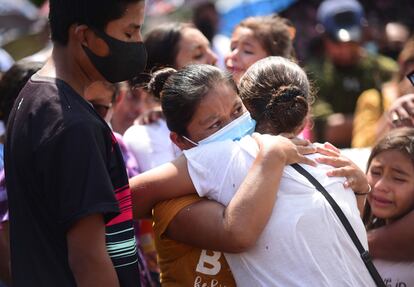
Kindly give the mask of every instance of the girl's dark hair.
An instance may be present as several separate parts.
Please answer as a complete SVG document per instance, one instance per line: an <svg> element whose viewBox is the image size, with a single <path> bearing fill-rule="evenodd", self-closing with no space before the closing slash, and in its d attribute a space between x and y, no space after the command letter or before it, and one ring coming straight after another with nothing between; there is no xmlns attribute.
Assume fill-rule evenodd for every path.
<svg viewBox="0 0 414 287"><path fill-rule="evenodd" d="M282 57L273 56L262 59L258 61L249 68L241 79L239 85L239 94L244 104L257 124L256 131L264 133L270 133L274 134L295 132L303 123L305 118L308 114L310 104L313 99L309 82L305 72L295 63Z"/></svg>
<svg viewBox="0 0 414 287"><path fill-rule="evenodd" d="M290 31L289 21L286 19L276 15L271 15L269 16L262 16L250 17L246 19L239 23L236 27L243 27L252 30L255 37L266 51L269 56L281 56L287 58L294 58L294 50L292 42L292 37Z"/></svg>
<svg viewBox="0 0 414 287"><path fill-rule="evenodd" d="M107 24L111 21L121 18L124 14L129 4L138 2L142 2L145 0L50 0L49 5L50 9L49 14L49 20L51 32L51 37L52 41L65 46L68 42L68 32L71 25L76 24L84 24L99 30L104 30Z"/></svg>
<svg viewBox="0 0 414 287"><path fill-rule="evenodd" d="M163 24L157 27L148 33L144 41L145 46L148 54L147 65L147 70L152 71L158 68L165 67L176 67L176 58L179 51L179 44L182 34L182 30L186 28L193 27L193 24L173 22L173 23Z"/></svg>
<svg viewBox="0 0 414 287"><path fill-rule="evenodd" d="M369 157L367 164L367 173L369 169L373 159L381 153L387 151L393 150L398 151L405 155L411 162L414 167L414 128L402 127L404 128L400 128L392 130L381 139L377 143L373 148ZM385 225L385 220L380 218L375 217L371 210L369 203L365 205L363 216L363 220L367 230L378 228Z"/></svg>
<svg viewBox="0 0 414 287"><path fill-rule="evenodd" d="M163 112L164 113L169 130L175 132L180 135L187 135L187 127L200 103L205 96L216 87L221 84L227 84L237 92L237 88L230 74L222 71L218 68L210 65L201 64L193 65L187 66L181 70L177 71L172 68L166 68L156 71L148 85L149 91L156 97L160 98Z"/></svg>
<svg viewBox="0 0 414 287"><path fill-rule="evenodd" d="M21 61L14 64L3 76L0 81L0 118L6 126L8 119L9 115L13 106L15 100L20 92L32 75L38 71L45 64L40 62L35 62Z"/></svg>

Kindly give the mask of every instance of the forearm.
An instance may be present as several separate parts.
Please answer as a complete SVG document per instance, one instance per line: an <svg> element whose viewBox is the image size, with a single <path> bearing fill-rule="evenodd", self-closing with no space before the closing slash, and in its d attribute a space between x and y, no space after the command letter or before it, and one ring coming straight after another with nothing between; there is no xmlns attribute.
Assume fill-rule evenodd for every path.
<svg viewBox="0 0 414 287"><path fill-rule="evenodd" d="M375 229L368 232L368 241L371 255L375 258L396 261L414 261L414 219L414 211L411 211L410 213L399 220L393 223L380 228Z"/></svg>
<svg viewBox="0 0 414 287"><path fill-rule="evenodd" d="M225 210L222 221L223 227L226 232L232 238L236 238L242 248L247 247L255 243L257 239L262 232L271 214L275 203L281 177L284 167L284 159L280 158L280 162L274 158L270 160L259 155L256 159L247 176L239 188L237 192Z"/></svg>
<svg viewBox="0 0 414 287"><path fill-rule="evenodd" d="M186 157L182 156L171 162L150 170L130 179L129 183L131 188L133 208L133 215L135 220L146 218L151 218L151 212L153 207L159 202L186 195L193 193L196 193L188 172Z"/></svg>
<svg viewBox="0 0 414 287"><path fill-rule="evenodd" d="M99 287L116 287L120 286L119 283L118 278L111 260L109 256L105 256L95 257L85 255L80 258L70 258L70 266L75 278L76 283L78 287L90 287L94 286Z"/></svg>
<svg viewBox="0 0 414 287"><path fill-rule="evenodd" d="M116 272L107 251L105 241L105 226L102 214L93 214L79 220L67 231L68 259L69 265L73 273L77 286L82 287L118 287L119 283Z"/></svg>
<svg viewBox="0 0 414 287"><path fill-rule="evenodd" d="M283 159L278 164L277 160L268 161L258 156L248 174L228 206L226 207L217 202L205 199L192 204L179 211L169 224L165 234L171 239L203 249L220 251L231 253L236 253L245 251L253 245L257 240L268 220L271 214L276 199L276 195L284 165ZM194 226L197 226L197 232L194 232ZM157 211L154 216L158 216Z"/></svg>

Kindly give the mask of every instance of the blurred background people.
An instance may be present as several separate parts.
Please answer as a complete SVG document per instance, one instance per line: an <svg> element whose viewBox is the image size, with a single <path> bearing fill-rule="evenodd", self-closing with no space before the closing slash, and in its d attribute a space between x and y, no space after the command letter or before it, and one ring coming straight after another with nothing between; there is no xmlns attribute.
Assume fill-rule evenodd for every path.
<svg viewBox="0 0 414 287"><path fill-rule="evenodd" d="M249 17L238 24L235 28L231 37L230 50L231 50L225 59L225 64L227 69L232 75L237 84L240 79L249 67L257 61L269 56L281 56L290 59L294 57L294 51L292 43L294 36L291 29L287 24L286 19L280 17L276 15Z"/></svg>
<svg viewBox="0 0 414 287"><path fill-rule="evenodd" d="M405 24L398 22L388 22L383 29L384 33L379 40L378 48L380 53L393 59L397 60L399 55L410 36L410 30Z"/></svg>
<svg viewBox="0 0 414 287"><path fill-rule="evenodd" d="M202 33L191 24L179 23L171 23L161 25L155 28L146 35L144 42L148 52L148 56L147 69L148 73L162 67L172 67L178 69L190 63L216 64L217 60L216 54L211 50L209 41ZM174 159L179 152L179 150L171 141L169 137L170 132L167 127L159 107L157 110L161 117L148 125L132 125L124 134L124 139L126 144L134 155L139 164L141 171L145 171L149 169ZM145 86L149 79L142 75L140 79L136 79L134 86L145 93Z"/></svg>
<svg viewBox="0 0 414 287"><path fill-rule="evenodd" d="M153 107L152 98L142 87L137 86L133 86L133 83L128 81L128 82L117 83L117 96L115 100L112 105L110 125L114 131L120 134L124 134L127 129L133 125L134 121L138 119L138 117Z"/></svg>
<svg viewBox="0 0 414 287"><path fill-rule="evenodd" d="M198 28L209 41L212 49L217 56L217 66L222 69L226 68L225 67L224 62L224 58L226 54L230 51L230 39L223 34L219 33L220 17L216 7L215 3L211 2L203 2L193 8L193 16L192 20L196 28Z"/></svg>
<svg viewBox="0 0 414 287"><path fill-rule="evenodd" d="M197 64L208 64L215 65L217 61L217 56L211 49L209 40L195 27L191 24L187 23L182 23L174 22L172 23L168 23L157 26L146 35L144 42L148 52L147 70L150 71L155 68L166 67L181 68L190 63Z"/></svg>
<svg viewBox="0 0 414 287"><path fill-rule="evenodd" d="M414 38L411 38L404 47L398 58L399 69L391 81L385 83L380 87L375 87L363 92L358 99L354 116L352 142L352 147L371 147L389 130L391 122L389 121L387 113L390 106L394 102L400 97L410 93L414 93L414 88L406 77L409 72L414 71Z"/></svg>
<svg viewBox="0 0 414 287"><path fill-rule="evenodd" d="M370 88L380 87L383 82L390 80L397 68L396 64L392 59L368 53L362 45L365 21L363 8L360 3L354 0L346 0L342 1L326 0L319 5L317 16L323 39L324 55L319 61L313 63L308 66L311 76L315 79L315 83L319 90L318 97L313 107L313 111L315 119L315 127L314 131L317 141L328 141L340 147L349 147L351 143L352 133L353 113L355 109L357 99L362 92Z"/></svg>

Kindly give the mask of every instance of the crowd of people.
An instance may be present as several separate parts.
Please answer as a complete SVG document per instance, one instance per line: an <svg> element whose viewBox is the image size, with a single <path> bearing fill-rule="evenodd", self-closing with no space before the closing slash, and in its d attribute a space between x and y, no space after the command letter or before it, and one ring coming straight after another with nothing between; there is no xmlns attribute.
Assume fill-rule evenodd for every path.
<svg viewBox="0 0 414 287"><path fill-rule="evenodd" d="M364 30L370 25L363 7L357 0L324 0L319 4L316 15L318 39L309 44L310 59L303 60L304 51L298 51L300 24L287 13L248 17L235 26L230 39L218 33L218 20L213 1L195 7L193 23L175 22L161 23L141 35L146 3L142 0L49 0L49 27L51 43L37 54L6 65L0 79L0 286L335 286L410 286L414 284L414 87L408 76L414 73L414 39L405 23L385 23L386 39L378 45L382 54L371 50ZM364 170L341 152L341 148L368 149L370 154Z"/></svg>

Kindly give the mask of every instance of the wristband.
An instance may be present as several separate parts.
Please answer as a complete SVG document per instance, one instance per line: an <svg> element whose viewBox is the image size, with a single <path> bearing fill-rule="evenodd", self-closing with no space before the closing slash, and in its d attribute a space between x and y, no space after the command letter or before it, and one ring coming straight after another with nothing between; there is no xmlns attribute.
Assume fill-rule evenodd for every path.
<svg viewBox="0 0 414 287"><path fill-rule="evenodd" d="M368 183L368 191L363 193L358 192L354 192L355 195L360 196L366 195L370 193L372 189L370 185Z"/></svg>

